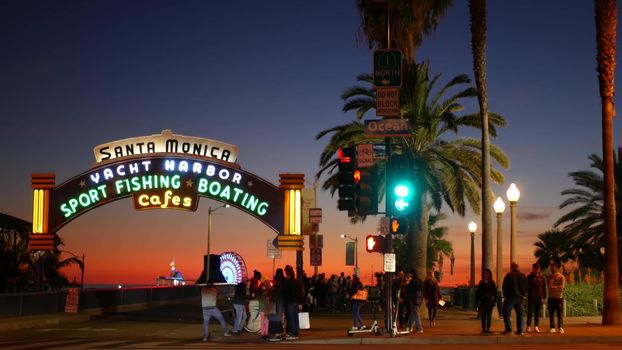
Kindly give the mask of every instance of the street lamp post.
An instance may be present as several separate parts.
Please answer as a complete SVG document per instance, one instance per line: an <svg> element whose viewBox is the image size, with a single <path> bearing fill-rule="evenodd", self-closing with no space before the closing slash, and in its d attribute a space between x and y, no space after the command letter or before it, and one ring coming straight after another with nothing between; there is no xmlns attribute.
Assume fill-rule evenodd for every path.
<svg viewBox="0 0 622 350"><path fill-rule="evenodd" d="M81 285L80 289L84 289L84 278L85 258L85 254L83 253L81 257L69 251L63 250L62 250L59 252L66 253L72 255L73 258L80 259L81 261L80 265L79 263L81 270L81 279L80 283Z"/></svg>
<svg viewBox="0 0 622 350"><path fill-rule="evenodd" d="M501 286L503 267L503 256L502 233L502 215L505 209L505 204L501 197L497 197L497 199L494 204L493 207L497 217L497 262L496 267L497 271L497 290L500 291L502 290L502 284Z"/></svg>
<svg viewBox="0 0 622 350"><path fill-rule="evenodd" d="M473 221L468 224L468 228L470 233L471 241L471 250L470 271L470 287L473 288L475 287L475 261L474 242L474 238L475 232L477 228L477 224Z"/></svg>
<svg viewBox="0 0 622 350"><path fill-rule="evenodd" d="M358 273L358 237L351 237L347 235L343 234L339 237L349 239L355 242L355 273L359 274Z"/></svg>
<svg viewBox="0 0 622 350"><path fill-rule="evenodd" d="M205 283L206 281L206 284L210 277L210 251L211 229L211 224L212 222L211 217L212 213L213 213L222 208L226 208L230 206L228 204L224 204L213 209L211 206L208 209L208 223L207 242L207 246L206 250L207 252L206 256L205 271Z"/></svg>
<svg viewBox="0 0 622 350"><path fill-rule="evenodd" d="M508 201L510 202L511 222L510 252L510 262L517 262L517 255L516 232L516 204L520 197L520 192L514 183L512 183L506 193Z"/></svg>

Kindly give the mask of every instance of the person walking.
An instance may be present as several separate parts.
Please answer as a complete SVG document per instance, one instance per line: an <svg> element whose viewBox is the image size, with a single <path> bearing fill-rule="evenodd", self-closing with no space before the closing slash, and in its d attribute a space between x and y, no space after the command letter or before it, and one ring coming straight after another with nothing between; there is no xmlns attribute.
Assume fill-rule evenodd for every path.
<svg viewBox="0 0 622 350"><path fill-rule="evenodd" d="M476 292L476 299L478 302L480 313L482 329L481 335L488 335L493 333L490 330L491 326L492 314L493 309L496 303L496 285L493 280L492 271L486 267L482 274L482 279L479 283Z"/></svg>
<svg viewBox="0 0 622 350"><path fill-rule="evenodd" d="M511 262L511 270L504 278L502 288L505 299L503 307L503 314L505 330L500 334L505 335L512 334L511 312L514 308L516 315L517 330L516 335L523 335L523 301L527 294L527 278L523 273L519 271L519 265L515 262Z"/></svg>
<svg viewBox="0 0 622 350"><path fill-rule="evenodd" d="M355 296L359 291L365 289L357 274L352 275L352 281L349 294L352 301L352 313L353 325L352 330L361 330L365 328L362 318L360 314L361 307L364 301L355 298Z"/></svg>
<svg viewBox="0 0 622 350"><path fill-rule="evenodd" d="M554 319L555 317L555 313L557 313L557 322L558 332L562 334L565 332L563 326L563 310L564 302L563 295L565 287L565 277L559 270L560 266L555 263L551 263L550 267L551 275L547 278L548 295L547 306L550 322L550 326L549 333L555 333L556 331Z"/></svg>
<svg viewBox="0 0 622 350"><path fill-rule="evenodd" d="M274 306L274 313L268 316L269 322L268 331L271 336L269 340L274 342L283 340L283 322L284 300L284 284L285 278L283 270L284 269L278 268L275 273L272 288L270 294L270 301Z"/></svg>
<svg viewBox="0 0 622 350"><path fill-rule="evenodd" d="M424 283L424 295L426 302L427 310L428 308L429 324L431 326L435 326L435 319L437 311L438 306L442 296L441 297L440 287L438 282L434 276L432 271L428 271Z"/></svg>
<svg viewBox="0 0 622 350"><path fill-rule="evenodd" d="M207 281L206 286L201 288L201 300L203 319L203 341L207 342L209 338L209 324L211 317L215 317L219 322L223 330L224 336L231 336L223 316L217 305L217 298L220 291L214 286L214 282L211 279Z"/></svg>
<svg viewBox="0 0 622 350"><path fill-rule="evenodd" d="M532 272L527 277L528 282L527 317L527 327L526 331L527 333L531 332L531 322L533 317L534 323L534 327L533 331L536 333L540 333L539 324L540 315L546 294L546 281L541 272L541 266L537 263L532 264Z"/></svg>
<svg viewBox="0 0 622 350"><path fill-rule="evenodd" d="M298 314L300 310L303 295L302 286L300 282L296 278L294 270L291 265L286 265L285 270L284 293L284 297L286 320L286 340L295 340L299 338L299 323Z"/></svg>
<svg viewBox="0 0 622 350"><path fill-rule="evenodd" d="M423 333L423 329L419 313L420 306L424 299L423 288L423 283L417 275L417 270L411 270L411 279L407 287L407 296L409 304L410 312L408 323L408 330L412 331L414 325L416 333Z"/></svg>
<svg viewBox="0 0 622 350"><path fill-rule="evenodd" d="M233 300L233 305L235 317L233 328L233 335L239 335L243 328L246 323L247 318L246 309L246 305L248 300L249 292L248 290L250 282L248 278L244 277L242 281L237 284L235 290Z"/></svg>

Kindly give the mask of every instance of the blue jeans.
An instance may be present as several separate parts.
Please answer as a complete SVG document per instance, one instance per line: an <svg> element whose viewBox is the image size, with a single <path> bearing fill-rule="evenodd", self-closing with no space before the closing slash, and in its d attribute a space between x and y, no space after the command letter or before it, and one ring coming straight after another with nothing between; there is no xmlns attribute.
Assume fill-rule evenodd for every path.
<svg viewBox="0 0 622 350"><path fill-rule="evenodd" d="M234 309L235 313L235 319L233 328L233 332L236 333L241 331L245 325L246 323L247 317L245 305L241 304L233 304Z"/></svg>
<svg viewBox="0 0 622 350"><path fill-rule="evenodd" d="M299 321L298 317L299 307L299 303L285 303L286 319L286 333L292 336L299 336Z"/></svg>
<svg viewBox="0 0 622 350"><path fill-rule="evenodd" d="M505 329L506 332L512 332L511 316L511 312L513 308L516 312L517 324L517 333L523 333L523 297L517 296L514 296L506 298L503 309L503 314Z"/></svg>
<svg viewBox="0 0 622 350"><path fill-rule="evenodd" d="M416 330L418 331L423 330L421 321L419 313L420 305L416 305L414 302L410 301L409 300L410 314L408 321L408 326L411 330L412 329L414 324Z"/></svg>
<svg viewBox="0 0 622 350"><path fill-rule="evenodd" d="M550 328L555 328L555 324L554 320L555 316L555 313L557 313L557 324L559 328L563 328L563 303L564 303L563 299L549 298L547 301L547 306L549 315L550 323Z"/></svg>
<svg viewBox="0 0 622 350"><path fill-rule="evenodd" d="M215 317L219 322L222 327L223 331L225 334L229 331L221 311L216 307L202 307L203 315L203 338L207 338L209 335L208 327L211 317Z"/></svg>
<svg viewBox="0 0 622 350"><path fill-rule="evenodd" d="M362 301L357 300L353 300L352 303L352 313L353 323L354 327L362 327L364 324L360 314L361 307L362 305Z"/></svg>

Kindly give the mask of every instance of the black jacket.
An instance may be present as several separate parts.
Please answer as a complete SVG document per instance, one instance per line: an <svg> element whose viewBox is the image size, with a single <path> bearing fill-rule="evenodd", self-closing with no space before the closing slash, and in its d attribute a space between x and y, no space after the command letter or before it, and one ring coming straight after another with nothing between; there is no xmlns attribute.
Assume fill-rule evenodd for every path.
<svg viewBox="0 0 622 350"><path fill-rule="evenodd" d="M297 279L293 278L285 278L283 285L283 294L284 302L288 304L295 303L301 303L304 295L301 283Z"/></svg>
<svg viewBox="0 0 622 350"><path fill-rule="evenodd" d="M503 291L504 298L518 297L522 297L523 298L527 296L528 283L526 277L521 271L516 270L510 272L505 276L502 287Z"/></svg>
<svg viewBox="0 0 622 350"><path fill-rule="evenodd" d="M495 282L491 280L490 282L487 281L483 279L479 282L476 293L476 298L479 304L483 306L488 306L495 305L496 301L496 290L497 288Z"/></svg>

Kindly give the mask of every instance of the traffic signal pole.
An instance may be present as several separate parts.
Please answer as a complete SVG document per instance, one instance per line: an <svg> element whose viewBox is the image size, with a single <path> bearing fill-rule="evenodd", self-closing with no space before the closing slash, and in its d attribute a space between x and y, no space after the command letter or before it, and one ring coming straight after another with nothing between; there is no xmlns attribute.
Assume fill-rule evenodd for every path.
<svg viewBox="0 0 622 350"><path fill-rule="evenodd" d="M392 294L393 272L385 272L386 307L385 308L386 312L385 319L386 322L385 327L389 334L394 335L393 326L393 309ZM390 175L391 141L390 137L385 137L385 154L386 158L385 165L385 214L387 218L387 222L391 220L392 209L388 188L389 188L388 184L390 179ZM390 24L389 5L388 0L385 0L385 17L387 42L386 43L387 49L391 49L390 34ZM392 233L389 227L385 244L385 253L393 253L392 240Z"/></svg>
<svg viewBox="0 0 622 350"><path fill-rule="evenodd" d="M385 272L385 276L386 304L385 308L386 312L385 319L386 322L385 327L389 334L393 335L393 305L392 296L393 272ZM386 158L385 167L385 184L388 184L391 178L389 173L390 169L391 147L391 143L390 138L386 137L385 140L385 154ZM385 185L386 190L385 191L385 211L387 219L390 223L391 217L391 208L389 192L388 190L389 186ZM391 228L389 228L385 242L385 253L393 253Z"/></svg>

